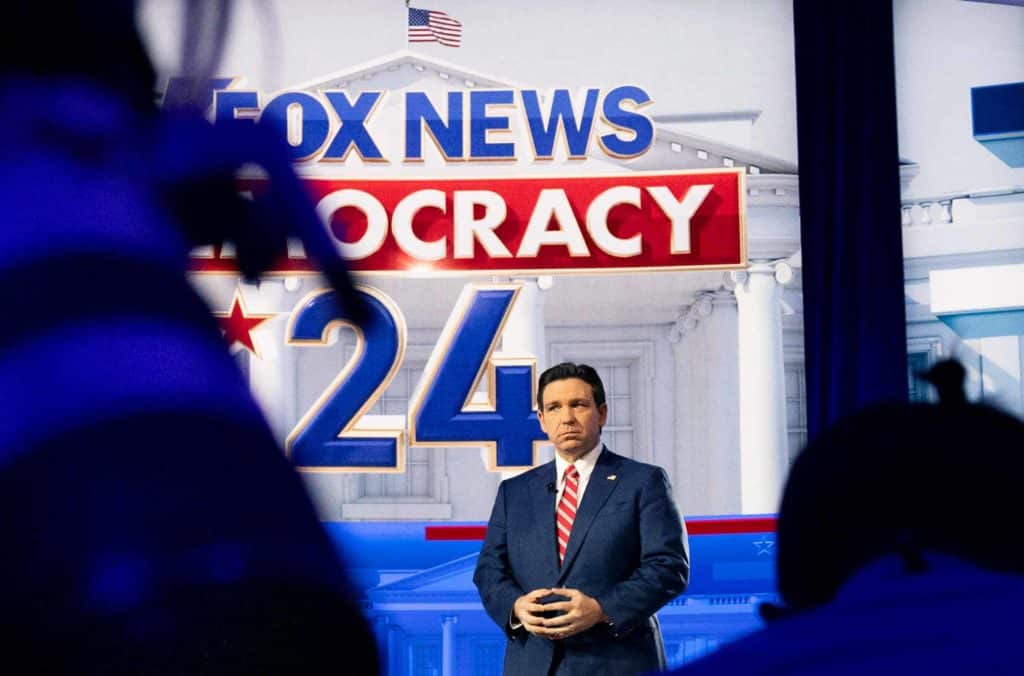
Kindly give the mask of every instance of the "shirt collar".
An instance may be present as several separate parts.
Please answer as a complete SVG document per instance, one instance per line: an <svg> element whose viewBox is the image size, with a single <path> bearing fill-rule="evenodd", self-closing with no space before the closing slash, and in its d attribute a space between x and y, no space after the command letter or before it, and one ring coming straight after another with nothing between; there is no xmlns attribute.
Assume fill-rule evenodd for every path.
<svg viewBox="0 0 1024 676"><path fill-rule="evenodd" d="M556 452L555 456L556 470L556 479L560 486L564 478L567 467L571 464L575 466L580 475L580 480L585 480L589 477L597 463L599 457L603 450L603 444L599 442L595 447L571 463L560 456Z"/></svg>

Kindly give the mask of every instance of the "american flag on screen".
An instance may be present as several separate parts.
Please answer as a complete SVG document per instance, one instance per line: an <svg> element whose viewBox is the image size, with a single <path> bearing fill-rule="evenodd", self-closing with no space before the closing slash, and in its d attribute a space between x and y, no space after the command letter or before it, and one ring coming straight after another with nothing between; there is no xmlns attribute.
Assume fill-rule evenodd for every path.
<svg viewBox="0 0 1024 676"><path fill-rule="evenodd" d="M454 47L460 47L462 24L444 12L408 7L408 39L409 43L418 42L438 42L445 46Z"/></svg>

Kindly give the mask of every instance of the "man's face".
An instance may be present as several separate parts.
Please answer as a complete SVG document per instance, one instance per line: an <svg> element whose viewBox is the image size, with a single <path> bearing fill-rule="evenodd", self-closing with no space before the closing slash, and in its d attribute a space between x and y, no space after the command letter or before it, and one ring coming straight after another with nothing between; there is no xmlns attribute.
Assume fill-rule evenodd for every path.
<svg viewBox="0 0 1024 676"><path fill-rule="evenodd" d="M576 378L569 378L551 382L544 389L542 395L543 404L538 413L540 425L563 459L573 460L595 447L599 443L601 427L605 424L607 416L607 405L597 406L594 401L592 387L583 380Z"/></svg>

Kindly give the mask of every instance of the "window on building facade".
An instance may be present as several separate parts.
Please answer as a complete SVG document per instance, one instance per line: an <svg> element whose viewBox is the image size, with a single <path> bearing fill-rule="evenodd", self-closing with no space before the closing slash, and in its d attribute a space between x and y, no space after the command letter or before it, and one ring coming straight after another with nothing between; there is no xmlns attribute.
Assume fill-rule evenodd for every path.
<svg viewBox="0 0 1024 676"><path fill-rule="evenodd" d="M805 369L802 362L786 362L785 368L786 417L788 438L788 450L790 463L795 459L806 443L807 437L806 392L805 377Z"/></svg>
<svg viewBox="0 0 1024 676"><path fill-rule="evenodd" d="M442 676L442 648L439 640L428 640L418 639L409 644L409 676Z"/></svg>
<svg viewBox="0 0 1024 676"><path fill-rule="evenodd" d="M634 457L635 430L634 425L635 414L632 409L633 396L632 389L632 367L629 361L618 361L602 362L591 361L591 365L596 369L605 387L606 401L609 409L607 422L602 432L602 439L614 452L627 457Z"/></svg>
<svg viewBox="0 0 1024 676"><path fill-rule="evenodd" d="M928 351L908 352L907 359L908 397L910 402L929 402L933 400L932 387L927 383L921 380L917 375L928 370L933 362L932 356Z"/></svg>
<svg viewBox="0 0 1024 676"><path fill-rule="evenodd" d="M432 447L408 447L407 451L405 472L389 474L359 474L355 481L355 500L361 502L376 503L432 503L441 501L441 479L445 470L445 454L447 449ZM423 373L425 362L408 358L408 352L417 348L407 348L407 356L388 387L368 411L366 415L382 415L407 416L409 401ZM343 347L344 360L350 360L355 350L355 342L350 342Z"/></svg>
<svg viewBox="0 0 1024 676"><path fill-rule="evenodd" d="M435 474L444 452L440 449L429 447L410 447L407 452L405 472L400 474L364 474L360 476L358 498L376 500L407 500L430 501L437 499ZM409 399L423 372L423 364L407 365L400 368L389 387L367 413L371 415L405 415L408 410Z"/></svg>
<svg viewBox="0 0 1024 676"><path fill-rule="evenodd" d="M668 668L675 668L692 662L714 651L719 645L718 637L696 636L688 636L678 640L666 641L666 660Z"/></svg>

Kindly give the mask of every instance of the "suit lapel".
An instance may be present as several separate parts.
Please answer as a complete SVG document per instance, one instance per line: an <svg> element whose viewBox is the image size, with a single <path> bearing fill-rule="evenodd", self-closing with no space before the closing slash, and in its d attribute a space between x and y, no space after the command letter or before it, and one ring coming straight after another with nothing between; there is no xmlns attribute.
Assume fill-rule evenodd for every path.
<svg viewBox="0 0 1024 676"><path fill-rule="evenodd" d="M538 541L541 545L540 555L546 568L550 569L552 578L557 576L559 568L555 524L555 503L556 493L550 488L555 485L556 477L555 463L551 461L543 471L537 474L530 488L530 503L533 507L533 522L538 532Z"/></svg>
<svg viewBox="0 0 1024 676"><path fill-rule="evenodd" d="M571 566L599 512L620 481L607 479L610 475L615 475L622 459L604 447L587 485L573 524L565 556L559 577L559 585L567 574Z"/></svg>

